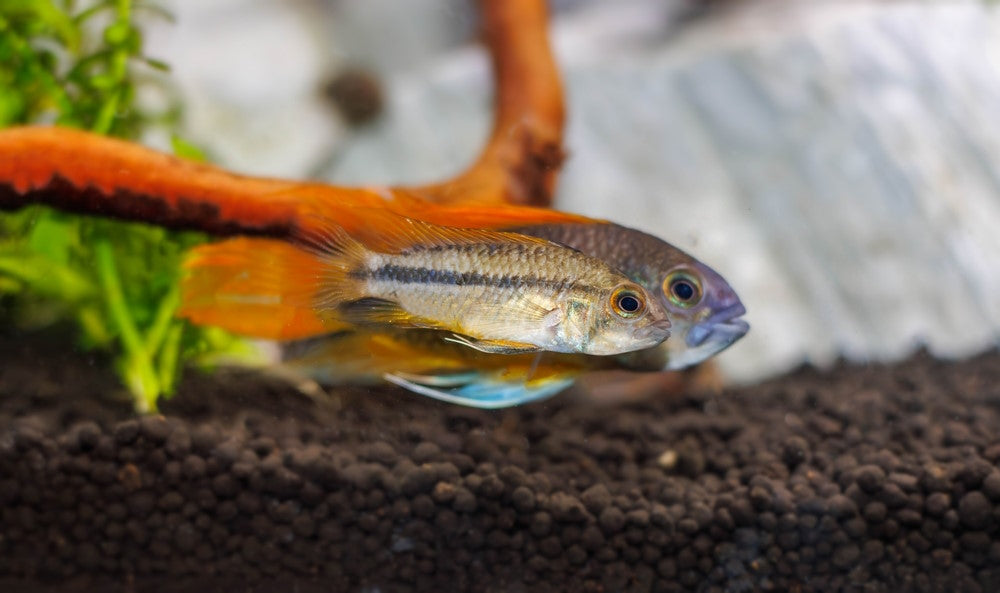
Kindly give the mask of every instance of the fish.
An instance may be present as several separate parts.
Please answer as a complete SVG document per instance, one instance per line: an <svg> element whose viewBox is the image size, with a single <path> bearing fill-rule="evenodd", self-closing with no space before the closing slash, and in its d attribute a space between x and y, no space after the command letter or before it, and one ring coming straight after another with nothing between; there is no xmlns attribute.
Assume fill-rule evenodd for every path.
<svg viewBox="0 0 1000 593"><path fill-rule="evenodd" d="M501 355L483 353L443 339L441 333L433 330L371 330L363 328L352 328L324 336L285 343L276 372L297 377L306 377L324 385L348 384L373 386L385 383L395 384L417 394L448 403L483 409L498 409L546 399L555 395L572 385L582 373L594 370L615 368L614 357L606 357L545 352Z"/></svg>
<svg viewBox="0 0 1000 593"><path fill-rule="evenodd" d="M384 209L353 213L365 217L379 232L374 250L333 222L309 227L315 229L301 237L296 251L243 238L238 250L197 247L188 268L192 272L182 283L182 316L201 323L232 320L235 307L259 308L258 314L273 310L280 327L302 326L305 335L346 322L352 325L427 328L450 332L449 340L486 353L509 354L542 350L599 355L617 354L655 346L670 337L670 322L663 307L640 286L605 262L547 240L509 232L443 227L396 215ZM222 327L247 334L248 324L237 319L236 324ZM287 338L303 332L278 331L278 337Z"/></svg>
<svg viewBox="0 0 1000 593"><path fill-rule="evenodd" d="M648 290L667 309L672 325L672 337L656 347L615 356L591 356L547 353L541 358L500 357L445 348L437 335L393 334L352 333L349 339L340 334L328 344L321 338L311 341L310 356L303 358L295 346L288 349L283 364L322 383L389 382L424 396L477 408L499 408L542 400L563 391L586 373L617 368L639 371L677 371L696 365L729 347L749 332L749 324L741 318L747 311L736 292L718 272L677 247L650 234L612 223L548 223L507 227L518 232L552 240L606 260Z"/></svg>
<svg viewBox="0 0 1000 593"><path fill-rule="evenodd" d="M700 363L731 346L749 331L749 325L742 317L748 312L735 290L718 272L677 247L651 234L613 223L556 222L505 227L506 230L553 241L599 258L625 273L630 279L644 287L666 309L672 324L672 338L651 349L625 354L619 357L623 366L640 370L681 370Z"/></svg>

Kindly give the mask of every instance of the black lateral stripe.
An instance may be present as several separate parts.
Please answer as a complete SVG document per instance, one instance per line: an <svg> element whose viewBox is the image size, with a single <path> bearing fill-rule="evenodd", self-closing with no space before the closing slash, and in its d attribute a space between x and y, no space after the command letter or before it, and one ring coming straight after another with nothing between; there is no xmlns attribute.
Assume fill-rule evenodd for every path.
<svg viewBox="0 0 1000 593"><path fill-rule="evenodd" d="M367 276L370 280L396 282L403 284L438 284L460 286L485 286L505 289L531 286L542 287L558 291L568 287L570 282L542 278L535 276L505 276L485 274L474 272L457 272L449 270L440 270L423 267L412 267L387 264L371 271ZM572 288L591 294L597 294L602 292L595 287L577 284Z"/></svg>

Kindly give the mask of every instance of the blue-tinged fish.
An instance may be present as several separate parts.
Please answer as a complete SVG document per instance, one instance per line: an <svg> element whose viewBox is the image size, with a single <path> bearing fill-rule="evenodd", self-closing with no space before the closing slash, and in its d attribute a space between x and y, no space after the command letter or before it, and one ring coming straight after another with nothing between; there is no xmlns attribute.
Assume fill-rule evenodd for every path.
<svg viewBox="0 0 1000 593"><path fill-rule="evenodd" d="M735 291L723 277L711 268L678 248L650 234L612 223L591 224L570 222L516 226L509 230L562 244L601 259L624 273L632 280L646 288L667 311L672 324L672 338L657 347L622 356L621 360L624 365L647 370L679 370L699 363L724 350L745 335L750 325L743 319L746 309Z"/></svg>

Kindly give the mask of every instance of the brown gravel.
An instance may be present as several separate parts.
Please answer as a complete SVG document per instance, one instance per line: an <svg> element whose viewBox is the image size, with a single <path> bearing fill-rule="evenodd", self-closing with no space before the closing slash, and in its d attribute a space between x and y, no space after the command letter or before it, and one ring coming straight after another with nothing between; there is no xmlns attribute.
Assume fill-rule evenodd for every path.
<svg viewBox="0 0 1000 593"><path fill-rule="evenodd" d="M612 407L592 405L568 395L517 410L486 412L443 405L392 389L341 389L322 401L309 399L278 380L247 372L189 373L177 397L163 406L164 416L136 418L103 364L72 352L52 338L0 338L0 591L445 591L720 592L779 591L994 591L1000 587L1000 357L996 352L952 364L921 355L895 366L839 366L828 373L804 369L757 386L714 395L693 393Z"/></svg>

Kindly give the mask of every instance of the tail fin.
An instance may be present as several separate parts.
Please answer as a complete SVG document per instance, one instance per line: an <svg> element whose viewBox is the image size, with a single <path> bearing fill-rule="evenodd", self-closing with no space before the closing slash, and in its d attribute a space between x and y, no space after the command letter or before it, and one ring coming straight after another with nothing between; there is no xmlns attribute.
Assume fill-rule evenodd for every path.
<svg viewBox="0 0 1000 593"><path fill-rule="evenodd" d="M326 334L344 328L345 324L336 318L335 312L319 305L329 299L346 296L353 285L346 276L345 264L333 254L353 252L350 243L336 251L338 245L331 236L328 243L327 256L322 256L286 243L264 239L239 238L197 247L190 253L185 264L186 273L182 281L182 303L179 315L195 323L219 326L235 333L261 338L287 340Z"/></svg>

